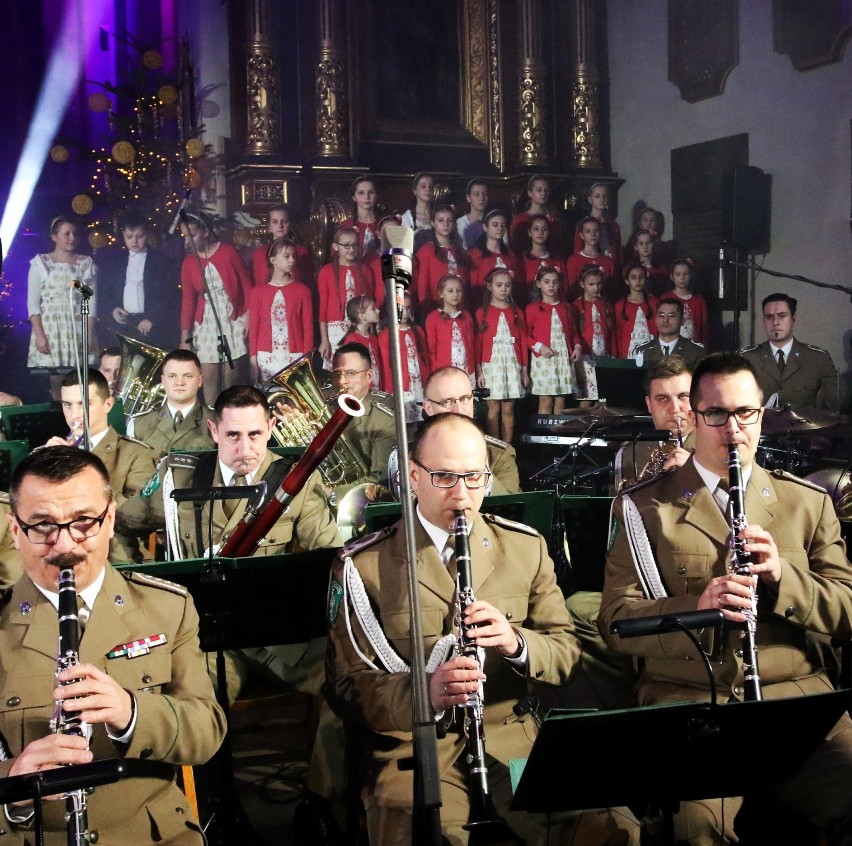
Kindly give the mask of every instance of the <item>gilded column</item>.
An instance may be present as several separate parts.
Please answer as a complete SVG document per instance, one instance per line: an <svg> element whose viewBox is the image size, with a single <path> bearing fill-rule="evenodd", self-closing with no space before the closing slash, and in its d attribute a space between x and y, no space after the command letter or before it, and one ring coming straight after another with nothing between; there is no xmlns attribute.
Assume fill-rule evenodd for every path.
<svg viewBox="0 0 852 846"><path fill-rule="evenodd" d="M546 105L545 69L541 51L541 23L540 0L521 0L519 8L521 39L521 64L519 78L519 110L518 117L520 166L537 167L548 164L546 128Z"/></svg>
<svg viewBox="0 0 852 846"><path fill-rule="evenodd" d="M350 145L347 94L346 54L342 34L343 27L341 0L319 0L319 13L320 52L316 75L317 155L321 157L348 157Z"/></svg>
<svg viewBox="0 0 852 846"><path fill-rule="evenodd" d="M250 33L247 62L247 152L266 154L279 152L281 135L280 129L278 63L276 51L270 36L269 0L250 0L248 7L248 26Z"/></svg>
<svg viewBox="0 0 852 846"><path fill-rule="evenodd" d="M574 71L571 96L572 114L571 136L572 140L572 161L579 168L600 168L599 91L598 84L599 80L595 52L595 0L572 0L574 23L573 59Z"/></svg>

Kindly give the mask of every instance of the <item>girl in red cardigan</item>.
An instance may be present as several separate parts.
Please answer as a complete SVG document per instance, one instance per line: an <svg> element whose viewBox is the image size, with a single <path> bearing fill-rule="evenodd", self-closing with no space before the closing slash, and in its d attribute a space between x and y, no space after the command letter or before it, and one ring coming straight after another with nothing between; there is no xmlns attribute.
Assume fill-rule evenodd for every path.
<svg viewBox="0 0 852 846"><path fill-rule="evenodd" d="M579 332L583 348L583 352L577 371L583 400L579 405L588 405L599 398L596 377L596 357L601 356L612 356L612 335L614 324L614 316L611 304L603 299L604 274L597 265L589 264L581 271L579 283L584 295L573 303Z"/></svg>
<svg viewBox="0 0 852 846"><path fill-rule="evenodd" d="M380 353L377 334L377 330L380 319L380 314L373 297L366 295L355 297L349 300L346 306L346 312L349 323L349 328L342 340L340 345L351 342L358 342L368 349L370 354L372 375L370 389L375 390L382 390L382 376L380 368Z"/></svg>
<svg viewBox="0 0 852 846"><path fill-rule="evenodd" d="M327 368L331 368L332 351L336 349L348 328L346 317L346 303L354 297L368 295L373 298L372 273L362 264L357 231L352 227L341 227L335 234L331 248L332 261L321 267L318 277L320 342L319 351Z"/></svg>
<svg viewBox="0 0 852 846"><path fill-rule="evenodd" d="M528 234L532 243L529 251L519 256L519 268L521 280L527 301L532 302L535 298L536 275L541 268L547 266L557 268L564 275L565 266L562 259L553 255L549 244L550 234L550 226L547 216L539 214L534 214L529 219ZM563 296L567 291L563 290Z"/></svg>
<svg viewBox="0 0 852 846"><path fill-rule="evenodd" d="M669 270L665 263L657 259L654 254L657 241L656 234L649 230L643 230L636 235L634 247L634 259L645 268L647 276L646 283L646 291L654 296L661 296L669 287Z"/></svg>
<svg viewBox="0 0 852 846"><path fill-rule="evenodd" d="M421 313L426 313L439 306L438 283L447 274L457 275L467 284L469 277L470 260L462 245L455 226L455 213L452 207L445 204L434 206L432 213L432 239L418 248L416 252L416 296Z"/></svg>
<svg viewBox="0 0 852 846"><path fill-rule="evenodd" d="M573 254L566 260L566 299L573 300L583 295L579 285L580 272L589 264L594 264L600 267L604 276L605 287L609 287L608 283L614 271L613 261L602 253L599 248L601 229L600 222L592 217L586 217L579 225L579 229L583 243L582 250Z"/></svg>
<svg viewBox="0 0 852 846"><path fill-rule="evenodd" d="M212 221L207 215L199 212L187 214L183 230L190 250L183 260L181 271L182 295L181 320L181 348L194 349L201 363L203 378L213 391L217 391L219 372L219 333L213 311L206 298L209 288L235 368L224 367L222 389L245 382L249 379L247 336L248 310L248 297L252 287L251 278L241 257L233 246L219 240Z"/></svg>
<svg viewBox="0 0 852 846"><path fill-rule="evenodd" d="M249 349L252 380L256 383L267 381L294 360L310 351L313 338L313 309L311 292L308 287L295 278L297 259L295 245L287 239L282 238L273 242L269 249L268 262L272 270L269 280L251 291L249 299Z"/></svg>
<svg viewBox="0 0 852 846"><path fill-rule="evenodd" d="M366 258L372 253L379 250L380 243L377 227L377 216L376 211L378 202L376 184L372 177L364 175L355 179L352 185L352 216L342 222L340 226L353 228L356 232L358 237L360 254Z"/></svg>
<svg viewBox="0 0 852 846"><path fill-rule="evenodd" d="M653 316L656 309L657 299L646 294L645 287L647 276L647 270L637 262L631 262L624 266L623 277L628 290L627 296L616 303L614 307L615 319L615 357L634 359L639 346L650 341L656 332Z"/></svg>
<svg viewBox="0 0 852 846"><path fill-rule="evenodd" d="M268 212L268 230L272 236L273 241L283 238L289 240L295 247L296 264L293 270L293 278L306 284L311 289L314 284L314 277L313 260L307 247L298 241L298 236L291 223L289 207L284 203L273 205ZM271 245L260 245L252 251L252 276L256 286L265 284L269 276L269 267L268 254Z"/></svg>
<svg viewBox="0 0 852 846"><path fill-rule="evenodd" d="M700 295L692 293L690 289L692 273L692 263L690 259L676 259L671 266L671 280L674 286L673 294L683 302L684 308L684 317L680 334L684 337L707 346L709 338L709 331L707 305L705 298Z"/></svg>
<svg viewBox="0 0 852 846"><path fill-rule="evenodd" d="M598 182L590 186L587 198L590 208L589 215L600 222L601 232L599 247L602 253L612 259L617 271L622 261L622 238L620 226L615 219L610 218L608 213L609 201L609 190L607 184ZM574 244L574 252L580 252L583 248L583 240L578 226L575 231Z"/></svg>
<svg viewBox="0 0 852 846"><path fill-rule="evenodd" d="M511 442L514 431L514 400L524 395L529 384L527 331L522 311L513 304L511 294L513 282L511 274L505 268L495 268L486 276L485 284L484 305L476 311L475 320L478 333L476 337L477 381L479 387L489 389L490 397L487 401L487 430L490 435Z"/></svg>
<svg viewBox="0 0 852 846"><path fill-rule="evenodd" d="M526 209L516 214L512 220L509 232L510 245L516 253L526 252L530 247L530 239L528 233L529 221L533 215L541 214L546 216L550 225L551 246L556 254L562 254L563 239L561 222L557 214L552 212L548 206L550 198L550 186L547 178L540 175L534 175L529 179L526 192L528 199Z"/></svg>
<svg viewBox="0 0 852 846"><path fill-rule="evenodd" d="M407 291L404 295L404 304L399 322L400 349L402 361L402 374L403 396L406 422L414 422L420 419L421 407L424 396L423 387L430 373L428 354L425 335L421 327L413 325L412 314L412 298ZM391 367L389 327L385 327L379 334L380 361L383 383L393 389L393 380Z"/></svg>
<svg viewBox="0 0 852 846"><path fill-rule="evenodd" d="M463 308L464 290L463 282L459 276L448 274L441 279L438 286L438 291L442 304L441 308L430 312L425 323L425 330L432 371L448 366L455 366L469 374L473 388L475 382L474 329L472 315Z"/></svg>
<svg viewBox="0 0 852 846"><path fill-rule="evenodd" d="M565 407L565 395L576 391L573 363L581 358L582 349L576 329L574 310L561 300L562 275L556 267L545 266L538 271L534 283L541 301L528 303L525 311L532 357L530 364L531 393L538 395L538 415L563 414Z"/></svg>
<svg viewBox="0 0 852 846"><path fill-rule="evenodd" d="M484 294L485 279L494 268L508 269L513 279L513 295L523 293L523 282L520 278L517 257L509 251L504 239L507 223L506 215L502 210L492 209L485 216L483 221L484 229L475 247L469 252L472 265L471 274L471 302L480 301Z"/></svg>

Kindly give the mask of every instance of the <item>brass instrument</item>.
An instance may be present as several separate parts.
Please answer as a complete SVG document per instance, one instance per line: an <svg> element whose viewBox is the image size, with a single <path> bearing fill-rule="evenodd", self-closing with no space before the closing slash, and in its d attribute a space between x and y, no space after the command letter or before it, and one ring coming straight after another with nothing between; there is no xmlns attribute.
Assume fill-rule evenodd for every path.
<svg viewBox="0 0 852 846"><path fill-rule="evenodd" d="M311 365L311 353L307 353L280 371L261 387L273 412L279 402L294 407L298 414L290 415L286 421L276 415L272 435L279 446L308 448L318 433L331 417L331 410ZM330 455L317 467L324 482L329 488L351 483L369 474L365 462L344 433L338 439Z"/></svg>
<svg viewBox="0 0 852 846"><path fill-rule="evenodd" d="M121 364L114 395L122 400L125 416L140 414L162 404L166 394L159 380L163 362L169 352L132 338L117 333L120 344L121 354Z"/></svg>
<svg viewBox="0 0 852 846"><path fill-rule="evenodd" d="M637 480L637 481L644 480L654 477L662 473L666 461L675 449L683 447L683 439L680 415L675 415L676 431L676 438L673 440L662 442L652 451L650 459Z"/></svg>

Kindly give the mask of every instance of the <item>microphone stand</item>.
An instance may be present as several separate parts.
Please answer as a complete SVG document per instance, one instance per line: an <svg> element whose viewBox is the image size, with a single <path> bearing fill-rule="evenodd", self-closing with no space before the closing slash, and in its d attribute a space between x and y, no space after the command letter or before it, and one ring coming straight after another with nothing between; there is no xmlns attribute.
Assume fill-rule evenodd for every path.
<svg viewBox="0 0 852 846"><path fill-rule="evenodd" d="M205 268L202 264L200 256L189 228L190 217L185 211L181 210L179 216L182 223L186 227L190 248L196 260L208 303L211 309L217 329L218 342L217 347L218 356L217 397L224 389L224 365L226 360L231 370L235 369L230 347L219 316L208 281ZM200 221L196 218L197 224L201 225Z"/></svg>
<svg viewBox="0 0 852 846"><path fill-rule="evenodd" d="M88 452L90 448L89 423L89 355L88 351L89 341L89 330L88 323L90 312L90 297L81 286L81 340L83 364L79 379L81 393L83 417L83 437L81 448Z"/></svg>
<svg viewBox="0 0 852 846"><path fill-rule="evenodd" d="M400 494L408 576L409 602L411 614L410 634L412 649L410 673L413 704L413 732L414 788L412 826L412 846L440 846L442 841L440 818L440 781L437 754L437 730L431 708L426 677L418 588L417 557L415 543L414 508L408 471L409 453L403 396L402 363L399 333L399 312L401 308L401 296L397 297L397 284L407 287L408 281L399 275L389 254L382 255L382 270L386 288L385 299L388 303L397 303L397 307L388 307L390 351L395 419L398 445Z"/></svg>

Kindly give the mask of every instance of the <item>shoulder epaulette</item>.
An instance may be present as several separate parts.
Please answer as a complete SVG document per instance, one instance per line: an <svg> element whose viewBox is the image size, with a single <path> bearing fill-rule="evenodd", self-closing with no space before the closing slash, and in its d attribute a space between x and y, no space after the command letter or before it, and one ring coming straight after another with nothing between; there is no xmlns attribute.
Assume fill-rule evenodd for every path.
<svg viewBox="0 0 852 846"><path fill-rule="evenodd" d="M490 523L507 529L524 533L533 536L538 536L538 531L528 525L499 516L495 514L482 513L481 515L486 523Z"/></svg>
<svg viewBox="0 0 852 846"><path fill-rule="evenodd" d="M200 457L198 454L180 453L173 453L169 452L161 460L166 468L181 468L194 469L197 465Z"/></svg>
<svg viewBox="0 0 852 846"><path fill-rule="evenodd" d="M510 444L509 443L489 435L485 435L486 443L500 448L505 449L509 448Z"/></svg>
<svg viewBox="0 0 852 846"><path fill-rule="evenodd" d="M185 597L189 595L189 591L185 586L145 573L130 571L122 571L122 574L126 580L149 587L164 590Z"/></svg>
<svg viewBox="0 0 852 846"><path fill-rule="evenodd" d="M823 493L827 493L824 488L810 481L797 476L781 469L774 469L770 474L773 478L796 483L813 490Z"/></svg>
<svg viewBox="0 0 852 846"><path fill-rule="evenodd" d="M742 348L739 353L743 354L755 351L759 348L760 344L755 344L750 346Z"/></svg>
<svg viewBox="0 0 852 846"><path fill-rule="evenodd" d="M805 344L806 347L811 350L819 353L827 355L829 354L827 350L818 346L810 344Z"/></svg>
<svg viewBox="0 0 852 846"><path fill-rule="evenodd" d="M156 407L145 411L134 414L129 415L128 420L135 420L154 413L158 413L161 411L161 407Z"/></svg>
<svg viewBox="0 0 852 846"><path fill-rule="evenodd" d="M373 400L387 400L391 399L392 395L388 392L381 390L371 390L370 395Z"/></svg>
<svg viewBox="0 0 852 846"><path fill-rule="evenodd" d="M119 440L129 442L146 448L147 449L152 450L153 448L148 444L140 440L130 437L126 435L119 435Z"/></svg>
<svg viewBox="0 0 852 846"><path fill-rule="evenodd" d="M618 493L620 494L627 493L631 493L635 491L657 482L676 470L676 466L646 478L638 480L629 485L624 486Z"/></svg>
<svg viewBox="0 0 852 846"><path fill-rule="evenodd" d="M383 413L391 417L395 416L393 409L383 403L374 401L373 406Z"/></svg>
<svg viewBox="0 0 852 846"><path fill-rule="evenodd" d="M699 347L703 349L705 345L699 342L695 342L694 340L690 339L690 342L695 346Z"/></svg>
<svg viewBox="0 0 852 846"><path fill-rule="evenodd" d="M396 533L396 526L389 526L360 538L354 539L344 545L340 553L341 557L349 557L360 552L369 547L386 538L390 537Z"/></svg>
<svg viewBox="0 0 852 846"><path fill-rule="evenodd" d="M10 504L10 498L8 493L0 490L0 503L6 504Z"/></svg>

